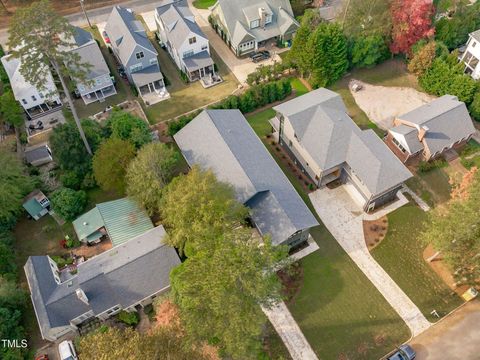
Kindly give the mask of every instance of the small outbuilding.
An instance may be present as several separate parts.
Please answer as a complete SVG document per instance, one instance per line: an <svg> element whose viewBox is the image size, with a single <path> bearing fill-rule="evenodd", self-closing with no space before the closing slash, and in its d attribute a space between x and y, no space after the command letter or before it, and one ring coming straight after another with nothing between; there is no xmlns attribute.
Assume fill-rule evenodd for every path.
<svg viewBox="0 0 480 360"><path fill-rule="evenodd" d="M25 150L25 159L27 163L36 166L40 166L48 163L54 160L53 159L52 153L47 143L43 143L32 147L27 147Z"/></svg>
<svg viewBox="0 0 480 360"><path fill-rule="evenodd" d="M43 192L37 189L31 192L24 200L23 207L27 212L34 220L38 220L49 212L50 208L50 202L48 198L43 194Z"/></svg>

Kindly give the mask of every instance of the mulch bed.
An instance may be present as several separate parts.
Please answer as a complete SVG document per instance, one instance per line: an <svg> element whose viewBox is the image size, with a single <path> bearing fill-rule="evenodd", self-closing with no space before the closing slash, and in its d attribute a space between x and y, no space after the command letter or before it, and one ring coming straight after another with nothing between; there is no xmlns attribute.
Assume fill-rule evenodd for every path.
<svg viewBox="0 0 480 360"><path fill-rule="evenodd" d="M364 220L363 223L363 230L366 244L370 252L374 248L379 245L386 235L388 230L388 220L386 216L385 216L377 220L370 221Z"/></svg>
<svg viewBox="0 0 480 360"><path fill-rule="evenodd" d="M282 293L285 297L285 301L287 304L292 303L295 297L299 292L301 288L303 281L303 269L301 265L297 262L284 269L278 271L277 274L279 277L283 286L282 289Z"/></svg>

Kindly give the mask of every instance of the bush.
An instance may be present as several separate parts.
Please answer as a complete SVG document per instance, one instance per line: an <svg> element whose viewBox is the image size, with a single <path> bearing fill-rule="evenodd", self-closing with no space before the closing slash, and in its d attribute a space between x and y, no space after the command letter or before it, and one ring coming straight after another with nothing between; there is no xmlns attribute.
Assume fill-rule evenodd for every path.
<svg viewBox="0 0 480 360"><path fill-rule="evenodd" d="M474 95L472 103L471 103L469 108L471 116L477 121L480 121L480 91Z"/></svg>
<svg viewBox="0 0 480 360"><path fill-rule="evenodd" d="M86 193L82 190L78 191L68 188L62 188L57 190L52 194L51 199L52 206L55 212L56 212L63 218L68 221L74 220L76 216L80 214L84 209L87 202L87 197Z"/></svg>
<svg viewBox="0 0 480 360"><path fill-rule="evenodd" d="M139 321L139 317L137 313L135 312L128 312L123 310L119 312L117 316L118 320L126 324L126 325L133 326L137 325Z"/></svg>
<svg viewBox="0 0 480 360"><path fill-rule="evenodd" d="M74 264L73 263L73 259L69 257L70 258L65 259L64 257L60 256L53 255L51 256L50 256L55 263L56 263L59 269L60 269L68 265Z"/></svg>
<svg viewBox="0 0 480 360"><path fill-rule="evenodd" d="M79 189L83 180L81 175L80 175L75 171L64 171L60 176L60 181L64 187L65 187L77 190Z"/></svg>
<svg viewBox="0 0 480 360"><path fill-rule="evenodd" d="M184 72L180 70L178 70L179 72L180 77L182 81L186 84L188 84L189 80L187 74Z"/></svg>
<svg viewBox="0 0 480 360"><path fill-rule="evenodd" d="M445 159L435 159L437 160L429 161L420 161L418 168L419 173L425 173L437 168L447 167L445 166L449 165Z"/></svg>
<svg viewBox="0 0 480 360"><path fill-rule="evenodd" d="M349 57L352 67L369 67L379 63L387 59L390 55L390 53L385 40L382 35L376 34L375 35L361 36L350 40L349 49Z"/></svg>
<svg viewBox="0 0 480 360"><path fill-rule="evenodd" d="M169 136L173 136L185 126L198 115L201 111L201 110L192 113L188 115L185 115L180 117L176 120L170 121L168 124L168 128L167 132Z"/></svg>
<svg viewBox="0 0 480 360"><path fill-rule="evenodd" d="M133 85L130 85L131 91L133 95L133 96L137 97L139 96L137 88Z"/></svg>

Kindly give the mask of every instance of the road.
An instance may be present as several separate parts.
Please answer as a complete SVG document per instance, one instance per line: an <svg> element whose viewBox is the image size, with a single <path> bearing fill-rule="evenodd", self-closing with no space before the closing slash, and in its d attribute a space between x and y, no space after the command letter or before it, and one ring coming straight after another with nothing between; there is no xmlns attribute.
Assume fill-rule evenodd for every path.
<svg viewBox="0 0 480 360"><path fill-rule="evenodd" d="M480 359L480 300L474 300L464 306L451 315L437 323L420 335L414 338L410 343L417 353L416 360L436 360L440 359L457 360L461 360Z"/></svg>

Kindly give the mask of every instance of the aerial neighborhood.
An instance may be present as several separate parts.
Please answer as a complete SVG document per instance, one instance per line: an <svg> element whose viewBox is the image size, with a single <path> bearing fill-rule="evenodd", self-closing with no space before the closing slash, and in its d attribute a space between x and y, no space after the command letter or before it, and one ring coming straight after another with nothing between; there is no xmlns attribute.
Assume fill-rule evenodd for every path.
<svg viewBox="0 0 480 360"><path fill-rule="evenodd" d="M109 359L282 360L396 360L477 359L480 352L480 171L480 2L473 0L221 0L93 1L27 0L0 4L0 359L71 360Z"/></svg>

